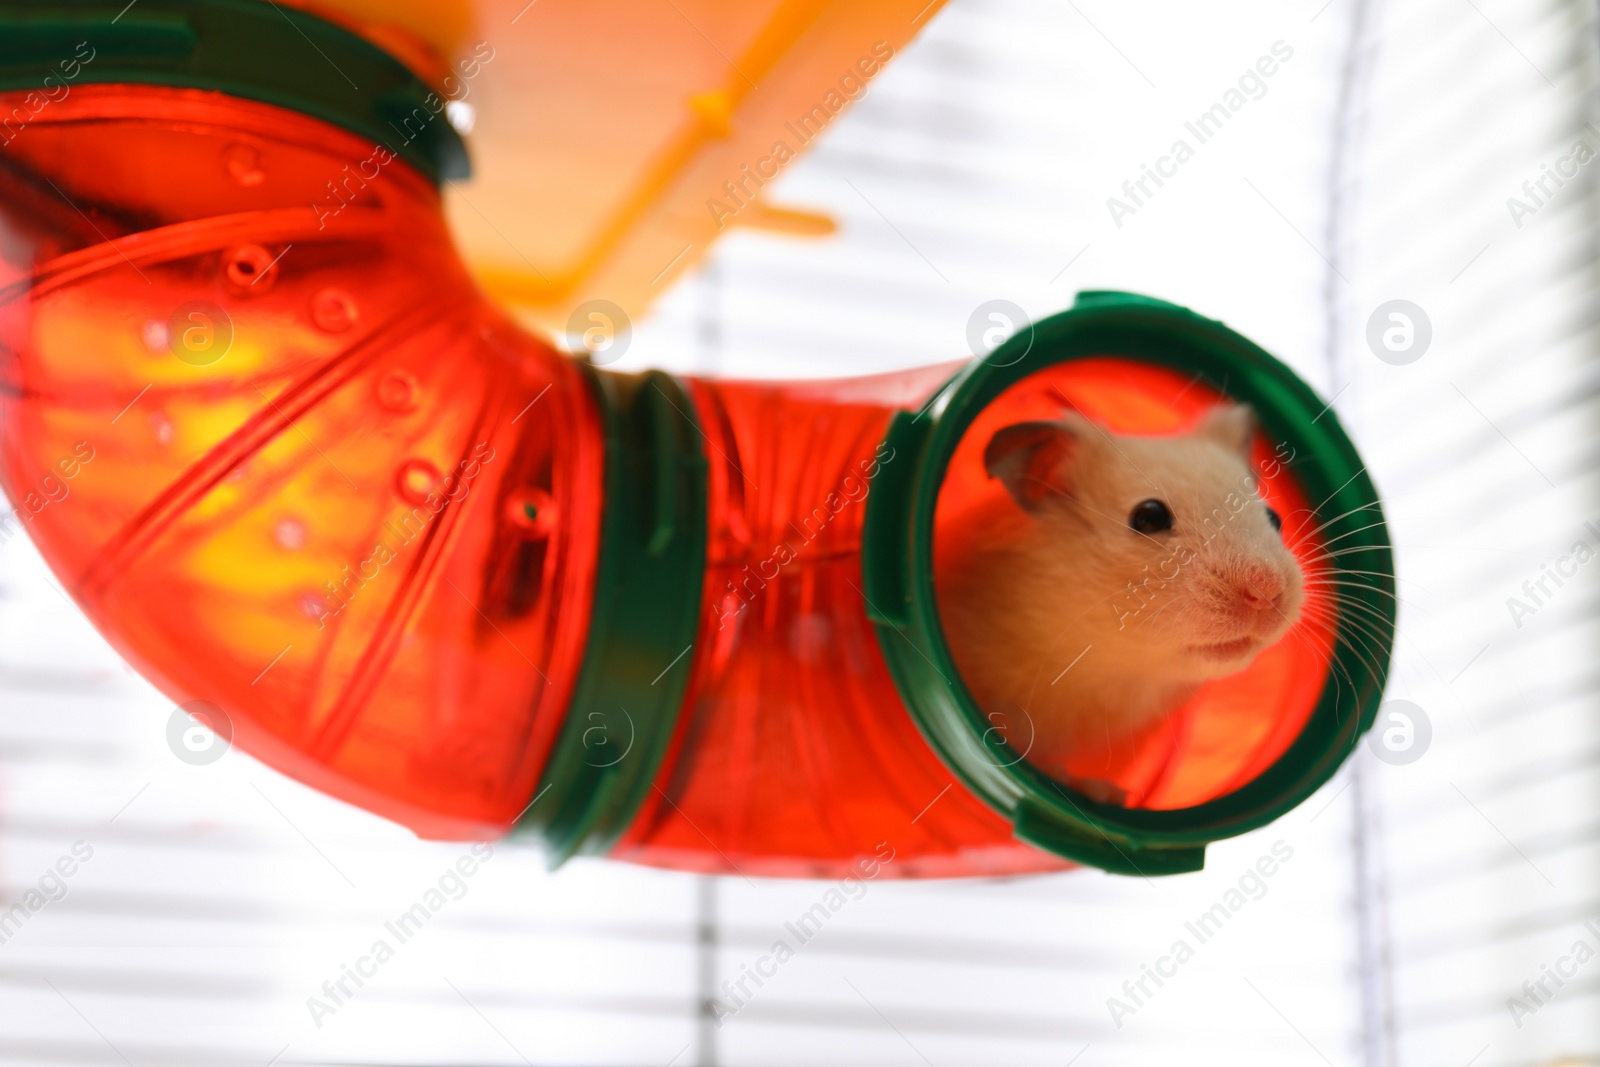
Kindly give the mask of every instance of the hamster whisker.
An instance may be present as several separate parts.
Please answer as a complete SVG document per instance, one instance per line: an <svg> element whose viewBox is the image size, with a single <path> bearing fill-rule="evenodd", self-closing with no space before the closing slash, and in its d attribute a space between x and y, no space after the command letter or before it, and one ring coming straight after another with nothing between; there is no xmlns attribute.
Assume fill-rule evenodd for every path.
<svg viewBox="0 0 1600 1067"><path fill-rule="evenodd" d="M1332 567L1319 566L1314 569L1307 568L1304 575L1308 583L1319 582L1340 582L1354 586L1366 587L1378 591L1386 591L1387 577L1383 573L1354 568Z"/></svg>
<svg viewBox="0 0 1600 1067"><path fill-rule="evenodd" d="M1378 625L1357 615L1340 612L1333 621L1336 627L1335 635L1339 641L1349 646L1363 666L1367 668L1370 677L1376 678L1382 674L1382 664L1387 660L1390 642L1387 638L1387 628L1379 629Z"/></svg>
<svg viewBox="0 0 1600 1067"><path fill-rule="evenodd" d="M1373 572L1337 570L1324 574L1306 575L1306 587L1317 585L1335 585L1367 590L1399 599L1397 595L1382 587L1381 576L1369 580L1364 576Z"/></svg>
<svg viewBox="0 0 1600 1067"><path fill-rule="evenodd" d="M1177 597L1168 597L1165 601L1156 611L1146 614L1135 627L1136 631L1144 626L1168 607L1177 602Z"/></svg>
<svg viewBox="0 0 1600 1067"><path fill-rule="evenodd" d="M1400 596L1383 589L1379 589L1361 582L1349 582L1332 581L1328 582L1307 583L1308 594L1312 590L1325 591L1330 595L1354 596L1356 591L1379 595L1390 599L1397 605L1404 602Z"/></svg>
<svg viewBox="0 0 1600 1067"><path fill-rule="evenodd" d="M1308 594L1314 591L1316 596L1321 599L1330 599L1359 606L1382 617L1387 618L1385 613L1370 603L1356 595L1355 590L1371 593L1378 593L1388 596L1398 604L1402 602L1400 597L1385 590L1375 589L1360 583L1348 583L1326 582L1308 586Z"/></svg>
<svg viewBox="0 0 1600 1067"><path fill-rule="evenodd" d="M1323 652L1314 646L1309 646L1314 651L1319 651L1322 659L1335 676L1341 674L1350 684L1353 692L1360 690L1356 679L1342 663L1337 653L1340 642L1348 647L1364 670L1366 678L1374 680L1382 675L1380 664L1384 660L1383 643L1371 635L1363 627L1357 626L1352 630L1341 633L1338 641ZM1310 633L1298 635L1310 644Z"/></svg>
<svg viewBox="0 0 1600 1067"><path fill-rule="evenodd" d="M1314 587L1307 586L1307 600L1314 596L1320 600L1327 600L1354 607L1359 607L1383 620L1387 619L1386 613L1375 608L1370 604L1355 597L1351 590L1358 589L1381 594L1393 601L1396 607L1405 602L1398 596L1383 590L1373 590L1369 587L1361 586L1342 586L1323 585Z"/></svg>
<svg viewBox="0 0 1600 1067"><path fill-rule="evenodd" d="M1062 498L1081 510L1118 526L1126 525L1123 521L1104 514L1090 507L1081 500L1042 479L1033 476L1029 480L1043 486L1053 494ZM1130 525L1129 530L1159 546L1165 547L1163 543L1151 536L1140 531L1133 530Z"/></svg>
<svg viewBox="0 0 1600 1067"><path fill-rule="evenodd" d="M1361 637L1351 641L1347 645L1354 653L1365 674L1364 680L1374 682L1385 674L1381 663L1387 658L1386 650L1379 645ZM1353 688L1358 688L1356 678L1347 671L1346 675Z"/></svg>
<svg viewBox="0 0 1600 1067"><path fill-rule="evenodd" d="M1307 530L1304 525L1294 531L1286 537L1312 536L1331 525L1362 511L1368 511L1378 506L1376 503L1369 503L1329 518L1314 528ZM1312 518L1316 517L1318 509L1313 509L1311 513Z"/></svg>
<svg viewBox="0 0 1600 1067"><path fill-rule="evenodd" d="M1328 670L1329 678L1334 682L1336 693L1347 683L1353 693L1358 688L1347 667L1334 656L1331 648L1322 648L1313 642L1309 633L1300 632L1301 628L1297 627L1291 633L1294 639L1317 658L1318 662Z"/></svg>
<svg viewBox="0 0 1600 1067"><path fill-rule="evenodd" d="M1321 553L1330 558L1338 558L1339 553L1373 552L1378 550L1375 546L1360 544L1340 545L1339 542L1349 537L1357 535L1375 527L1367 527L1360 530L1353 530L1324 541L1309 538L1294 542L1286 542L1286 547L1296 554L1305 551L1313 554Z"/></svg>
<svg viewBox="0 0 1600 1067"><path fill-rule="evenodd" d="M1382 641L1387 628L1387 617L1375 611L1366 605L1350 603L1339 603L1341 610L1336 621L1339 626L1349 625L1364 632L1375 641Z"/></svg>
<svg viewBox="0 0 1600 1067"><path fill-rule="evenodd" d="M1345 580L1320 578L1307 582L1306 589L1325 588L1341 595L1352 595L1356 591L1381 596L1389 599L1397 606L1404 604L1430 615L1435 614L1430 610L1397 592L1382 588L1375 584L1360 580Z"/></svg>
<svg viewBox="0 0 1600 1067"><path fill-rule="evenodd" d="M1313 640L1309 618L1303 617L1301 621L1286 634L1284 640L1296 642L1308 650L1317 654L1326 665L1334 662L1327 649L1320 647L1320 643Z"/></svg>
<svg viewBox="0 0 1600 1067"><path fill-rule="evenodd" d="M1343 513L1331 516L1316 526L1295 531L1291 536L1302 540L1316 537L1338 524L1354 519L1361 520L1372 516L1361 514L1372 510L1364 507L1349 510ZM1360 528L1369 529L1387 525L1387 518L1380 513L1375 521Z"/></svg>
<svg viewBox="0 0 1600 1067"><path fill-rule="evenodd" d="M1161 548L1166 549L1166 544L1152 536L1141 531L1135 530L1124 521L1104 514L1090 507L1079 500L1074 501L1082 509L1117 526L1126 526L1130 531L1135 533Z"/></svg>
<svg viewBox="0 0 1600 1067"><path fill-rule="evenodd" d="M1341 491L1365 471L1365 466L1358 472L1311 509L1315 513L1319 512ZM1377 502L1370 502L1346 513L1351 515L1354 511L1365 510L1377 506Z"/></svg>
<svg viewBox="0 0 1600 1067"><path fill-rule="evenodd" d="M1312 547L1319 551L1328 558L1335 559L1348 555L1363 553L1369 553L1379 551L1378 547L1367 545L1357 545L1343 546L1332 549L1325 549L1311 541Z"/></svg>
<svg viewBox="0 0 1600 1067"><path fill-rule="evenodd" d="M1330 677L1348 687L1349 696L1352 700L1359 697L1364 682L1374 682L1379 676L1368 657L1357 651L1357 658L1362 676L1359 680L1356 674L1343 658L1335 655L1328 655L1325 662ZM1342 699L1336 706L1344 704Z"/></svg>
<svg viewBox="0 0 1600 1067"><path fill-rule="evenodd" d="M1325 574L1352 575L1370 575L1379 580L1386 580L1393 577L1389 572L1365 570L1356 568L1338 567L1320 568L1315 576L1321 577ZM1407 584L1416 584L1404 579L1396 579L1400 581L1407 581Z"/></svg>
<svg viewBox="0 0 1600 1067"><path fill-rule="evenodd" d="M1307 557L1304 564L1309 573L1317 576L1330 575L1371 575L1381 581L1386 577L1385 572L1370 570L1349 565L1366 561L1354 557L1359 555L1359 550L1351 550L1346 552L1329 554L1319 554Z"/></svg>
<svg viewBox="0 0 1600 1067"><path fill-rule="evenodd" d="M1330 551L1319 550L1307 554L1304 561L1308 565L1315 565L1321 570L1354 573L1361 569L1342 562L1349 557L1357 557L1372 550L1367 548L1345 547L1347 548ZM1350 561L1354 563L1364 562L1358 558Z"/></svg>
<svg viewBox="0 0 1600 1067"><path fill-rule="evenodd" d="M1368 605L1356 603L1344 603L1335 598L1330 598L1340 609L1332 620L1341 630L1347 627L1364 635L1379 644L1384 644L1387 631L1387 617L1375 611Z"/></svg>
<svg viewBox="0 0 1600 1067"><path fill-rule="evenodd" d="M1336 536L1322 540L1314 540L1313 535L1309 535L1294 541L1285 540L1285 544L1293 548L1306 543L1320 544L1325 546L1334 544L1349 537L1388 525L1385 519L1378 522L1366 525L1352 530L1348 530Z"/></svg>
<svg viewBox="0 0 1600 1067"><path fill-rule="evenodd" d="M1287 624L1289 629L1292 629L1297 620L1292 620L1275 604L1271 604L1273 611L1278 614L1281 619ZM1304 604L1302 601L1301 609L1303 612Z"/></svg>
<svg viewBox="0 0 1600 1067"><path fill-rule="evenodd" d="M1367 544L1345 545L1338 544L1349 537L1374 529L1386 524L1373 524L1360 529L1347 531L1337 536L1324 541L1308 538L1295 543L1296 546L1304 545L1319 546L1333 549L1329 546L1336 546L1338 550L1363 551L1377 551L1379 546Z"/></svg>

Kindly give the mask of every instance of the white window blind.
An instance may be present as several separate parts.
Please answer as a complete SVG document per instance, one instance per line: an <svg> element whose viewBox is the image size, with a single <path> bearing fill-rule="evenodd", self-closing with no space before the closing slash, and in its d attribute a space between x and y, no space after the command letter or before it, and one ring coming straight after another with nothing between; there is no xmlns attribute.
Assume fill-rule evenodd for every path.
<svg viewBox="0 0 1600 1067"><path fill-rule="evenodd" d="M1590 498L1592 199L1588 169L1517 230L1503 202L1590 129L1595 29L1588 6L1564 2L1184 4L954 0L770 193L773 202L830 213L840 232L815 242L737 230L639 326L624 364L749 376L860 374L966 355L967 315L996 296L1048 315L1080 288L1130 288L1221 317L1277 354L1332 398L1385 492L1402 570L1402 641L1391 695L1417 702L1433 721L1433 747L1410 767L1364 762L1273 827L1210 848L1206 872L1153 882L1086 872L1012 880L870 884L719 1026L712 1006L827 889L822 883L712 880L583 860L550 875L530 852L505 844L359 987L344 974L470 847L427 842L289 782L237 752L201 768L175 760L164 739L170 708L95 636L20 538L0 549L0 898L17 900L80 841L93 852L0 948L0 1062L55 1064L1068 1064L1468 1064L1542 1064L1595 1051L1599 959L1517 1030L1503 1004L1600 914L1594 876L1593 566L1516 629L1503 603L1600 515ZM1364 341L1371 309L1394 297L1415 300L1432 318L1432 349L1408 367L1379 363ZM1277 46L1291 53L1227 123L1198 144L1192 124ZM1187 137L1193 154L1119 220L1107 203ZM1248 900L1219 929L1200 920L1234 888ZM1181 941L1193 951L1159 987L1147 973ZM1273 875L1240 883L1277 846Z"/></svg>
<svg viewBox="0 0 1600 1067"><path fill-rule="evenodd" d="M1600 954L1597 848L1600 772L1595 675L1597 568L1577 564L1572 546L1600 547L1592 458L1596 446L1595 199L1596 107L1596 27L1594 5L1553 0L1519 2L1376 4L1360 52L1367 73L1355 112L1357 149L1344 191L1354 205L1340 260L1351 284L1334 286L1352 385L1338 405L1354 422L1388 506L1401 564L1401 635L1390 696L1422 707L1433 732L1426 754L1406 767L1367 763L1363 806L1371 843L1372 934L1379 958L1372 1062L1387 1064L1474 1063L1476 1067L1600 1063L1600 959L1578 964L1578 942ZM1392 366L1371 357L1363 336L1372 309L1397 297L1416 303L1431 321L1432 344L1416 362Z"/></svg>

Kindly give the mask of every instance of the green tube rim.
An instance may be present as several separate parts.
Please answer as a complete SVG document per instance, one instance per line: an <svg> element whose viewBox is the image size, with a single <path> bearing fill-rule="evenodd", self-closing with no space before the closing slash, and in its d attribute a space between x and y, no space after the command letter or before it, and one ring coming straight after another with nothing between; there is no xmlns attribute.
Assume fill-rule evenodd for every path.
<svg viewBox="0 0 1600 1067"><path fill-rule="evenodd" d="M692 399L680 381L662 372L626 375L600 371L582 363L601 412L605 445L603 516L590 624L584 657L564 721L533 797L513 832L542 838L551 868L576 855L607 853L633 820L655 781L677 724L695 658L690 652L697 635L706 563L708 470Z"/></svg>
<svg viewBox="0 0 1600 1067"><path fill-rule="evenodd" d="M291 109L327 121L389 148L435 182L469 177L470 168L464 143L444 114L445 101L391 54L347 29L293 8L254 0L119 0L51 0L43 2L0 1L0 91L31 90L47 101L82 84L143 84L210 90ZM87 63L76 53L82 43L94 51ZM7 141L24 126L11 126L2 137Z"/></svg>
<svg viewBox="0 0 1600 1067"><path fill-rule="evenodd" d="M1119 873L1149 875L1199 870L1207 843L1262 827L1297 806L1331 778L1375 719L1392 653L1395 619L1393 557L1378 495L1356 451L1328 406L1288 368L1250 341L1218 322L1164 301L1125 293L1085 291L1071 308L1015 335L986 359L969 364L954 376L921 412L897 414L885 438L898 460L884 465L868 498L862 568L869 613L901 696L930 745L966 786L1008 820L1019 838L1075 861ZM972 419L1011 384L1042 368L1080 358L1124 357L1176 369L1254 407L1266 434L1294 449L1293 474L1343 553L1329 565L1337 572L1365 572L1363 584L1346 588L1360 606L1339 614L1333 664L1319 701L1298 738L1276 762L1243 787L1200 805L1171 811L1132 809L1097 802L1064 786L1027 763L985 719L956 670L939 618L932 576L933 517L946 466Z"/></svg>

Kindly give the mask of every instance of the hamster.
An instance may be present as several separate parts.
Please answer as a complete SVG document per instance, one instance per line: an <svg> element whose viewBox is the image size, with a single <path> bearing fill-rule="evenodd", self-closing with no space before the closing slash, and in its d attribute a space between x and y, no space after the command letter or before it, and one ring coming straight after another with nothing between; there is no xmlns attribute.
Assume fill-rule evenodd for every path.
<svg viewBox="0 0 1600 1067"><path fill-rule="evenodd" d="M979 705L1032 763L1063 778L1066 761L1088 749L1106 753L1107 778L1111 776L1109 750L1155 728L1205 682L1239 672L1290 629L1300 615L1307 585L1297 559L1284 543L1281 518L1259 497L1249 458L1256 422L1248 406L1228 404L1212 408L1189 434L1159 437L1117 435L1075 412L1056 420L1013 424L996 431L984 451L984 468L1007 492L992 507L973 511L936 537L935 578L941 617L956 665ZM1119 790L1104 780L1085 790L1097 799L1121 799Z"/></svg>

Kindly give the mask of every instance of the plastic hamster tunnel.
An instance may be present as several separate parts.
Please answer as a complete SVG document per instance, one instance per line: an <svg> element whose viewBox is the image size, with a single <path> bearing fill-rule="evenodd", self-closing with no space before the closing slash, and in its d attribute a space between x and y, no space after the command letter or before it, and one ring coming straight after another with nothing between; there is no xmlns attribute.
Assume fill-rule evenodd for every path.
<svg viewBox="0 0 1600 1067"><path fill-rule="evenodd" d="M785 876L836 876L889 843L892 877L1041 871L1075 863L1142 875L1198 869L1207 843L1266 824L1324 784L1373 722L1393 635L1392 560L1374 487L1332 412L1282 364L1227 327L1171 304L1121 293L1089 293L979 361L861 379L768 383L612 373L560 353L488 303L459 261L441 216L437 181L465 172L465 150L424 83L387 53L332 23L269 4L152 1L117 19L116 5L0 6L0 114L13 116L0 157L0 476L9 499L0 538L24 529L102 634L174 701L222 708L241 748L300 780L436 838L537 834L557 862L580 852L685 869ZM1295 629L1242 674L1213 684L1115 765L1122 803L1100 801L1028 762L1026 726L980 711L961 682L940 628L931 565L940 516L990 489L975 454L987 428L1072 406L1121 432L1177 433L1225 396L1252 404L1261 422L1256 471L1306 571L1339 596L1315 597ZM311 39L358 91L317 66L288 71L268 58L289 33Z"/></svg>

